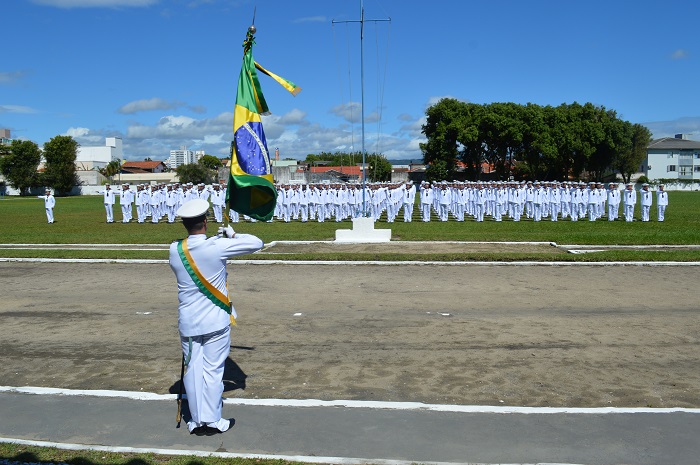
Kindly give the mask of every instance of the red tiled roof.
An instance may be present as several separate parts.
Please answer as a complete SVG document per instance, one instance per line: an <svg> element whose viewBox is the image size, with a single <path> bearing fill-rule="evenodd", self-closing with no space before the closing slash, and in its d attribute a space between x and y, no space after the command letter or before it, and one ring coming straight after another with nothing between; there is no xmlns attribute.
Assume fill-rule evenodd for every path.
<svg viewBox="0 0 700 465"><path fill-rule="evenodd" d="M354 165L349 166L311 166L311 173L324 173L330 171L335 171L343 174L350 175L360 176L362 171L360 166Z"/></svg>
<svg viewBox="0 0 700 465"><path fill-rule="evenodd" d="M131 168L147 170L151 170L156 168L164 162L158 161L127 161L122 164L122 168Z"/></svg>

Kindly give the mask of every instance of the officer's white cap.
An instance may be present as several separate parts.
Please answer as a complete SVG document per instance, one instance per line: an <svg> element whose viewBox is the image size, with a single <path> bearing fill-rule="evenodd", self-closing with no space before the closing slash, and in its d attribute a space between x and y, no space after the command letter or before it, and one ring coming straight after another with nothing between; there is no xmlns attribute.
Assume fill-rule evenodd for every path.
<svg viewBox="0 0 700 465"><path fill-rule="evenodd" d="M178 217L185 218L193 218L204 215L207 211L209 207L209 202L203 199L194 199L185 203L178 209L176 213Z"/></svg>

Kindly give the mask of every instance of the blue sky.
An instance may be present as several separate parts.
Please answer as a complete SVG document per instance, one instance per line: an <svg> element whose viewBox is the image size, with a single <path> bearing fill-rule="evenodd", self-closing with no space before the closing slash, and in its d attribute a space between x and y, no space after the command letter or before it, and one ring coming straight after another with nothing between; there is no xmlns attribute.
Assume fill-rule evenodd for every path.
<svg viewBox="0 0 700 465"><path fill-rule="evenodd" d="M103 145L105 137L121 136L126 160L166 159L170 150L184 146L222 157L227 156L232 133L232 112L242 55L241 44L257 7L255 59L263 66L303 87L295 98L267 76L260 76L264 93L273 115L263 118L269 148L279 147L282 158L302 159L311 152L361 149L359 23L331 23L360 18L360 0L36 0L10 0L3 2L2 59L0 66L0 128L10 128L14 138L33 140L40 145L57 135L72 135L82 146ZM617 111L620 118L648 126L656 138L683 132L700 141L700 40L697 26L700 15L700 2L685 1L447 0L364 0L365 19L392 19L365 23L365 150L382 152L390 159L420 159L421 128L427 107L445 96L476 103L509 102L549 105L591 102Z"/></svg>

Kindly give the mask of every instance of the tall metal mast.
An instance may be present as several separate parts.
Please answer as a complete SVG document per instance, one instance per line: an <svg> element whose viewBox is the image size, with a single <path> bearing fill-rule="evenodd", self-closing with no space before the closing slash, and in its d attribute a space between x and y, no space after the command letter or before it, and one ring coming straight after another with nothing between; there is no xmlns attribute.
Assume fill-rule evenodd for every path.
<svg viewBox="0 0 700 465"><path fill-rule="evenodd" d="M364 93L364 47L363 43L364 35L364 25L365 21L378 22L390 22L391 18L383 19L375 19L365 20L364 13L363 0L360 0L360 20L337 21L333 20L331 24L342 23L360 22L360 30L361 68L361 139L362 161L362 216L368 216L368 213L366 209L366 201L365 197L366 193L366 180L367 176L366 163L365 136L365 116Z"/></svg>

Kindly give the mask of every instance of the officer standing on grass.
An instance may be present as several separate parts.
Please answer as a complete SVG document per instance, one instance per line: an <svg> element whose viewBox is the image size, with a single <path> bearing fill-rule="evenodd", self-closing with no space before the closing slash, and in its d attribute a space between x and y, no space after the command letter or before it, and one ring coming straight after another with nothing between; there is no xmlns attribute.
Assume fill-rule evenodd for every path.
<svg viewBox="0 0 700 465"><path fill-rule="evenodd" d="M230 324L235 324L236 313L230 300L228 291L226 262L229 257L256 252L264 245L256 236L245 234L236 234L231 226L221 227L217 236L206 238L209 202L203 199L195 199L185 203L176 213L181 217L188 234L186 239L171 243L169 263L177 278L179 307L178 312L178 325L183 355L183 362L187 369L183 381L186 392L191 418L187 423L190 434L203 435L212 435L225 432L231 427L231 421L222 417L223 371L230 349Z"/></svg>
<svg viewBox="0 0 700 465"><path fill-rule="evenodd" d="M113 223L113 206L115 202L115 193L111 188L110 184L106 184L104 190L99 193L103 193L103 201L106 213L106 223Z"/></svg>
<svg viewBox="0 0 700 465"><path fill-rule="evenodd" d="M650 218L650 211L652 204L652 194L649 188L649 184L644 183L640 192L641 202L641 216L643 222L648 222Z"/></svg>
<svg viewBox="0 0 700 465"><path fill-rule="evenodd" d="M663 222L665 215L665 210L668 204L668 193L664 189L664 184L659 184L657 192L657 206L658 216L657 218L659 222Z"/></svg>
<svg viewBox="0 0 700 465"><path fill-rule="evenodd" d="M633 183L628 183L623 193L624 216L626 222L632 222L634 219L634 210L636 203L636 192L633 188Z"/></svg>
<svg viewBox="0 0 700 465"><path fill-rule="evenodd" d="M45 204L45 208L47 219L48 224L54 223L53 209L55 206L55 197L51 193L50 189L46 188L44 196L38 196L38 198L44 199Z"/></svg>

